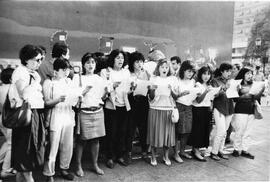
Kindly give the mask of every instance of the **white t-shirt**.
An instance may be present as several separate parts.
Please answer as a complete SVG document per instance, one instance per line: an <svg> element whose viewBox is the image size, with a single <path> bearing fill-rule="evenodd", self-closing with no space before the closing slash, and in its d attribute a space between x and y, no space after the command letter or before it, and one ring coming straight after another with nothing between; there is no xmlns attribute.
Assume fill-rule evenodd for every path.
<svg viewBox="0 0 270 182"><path fill-rule="evenodd" d="M178 78L175 85L176 85L175 89L174 89L177 94L179 94L185 91L189 91L195 87L195 81L194 79L188 80L183 80L179 78ZM175 101L177 102L185 105L188 106L192 105L192 102L194 101L188 101L184 98L189 96L187 95L180 97Z"/></svg>
<svg viewBox="0 0 270 182"><path fill-rule="evenodd" d="M19 82L23 83L26 87L23 90L22 96L19 96L22 98L15 98L17 101L17 107L21 105L22 103L22 99L26 100L30 103L31 107L36 109L39 108L44 108L44 104L42 92L42 88L40 83L41 79L38 73L35 71L31 73L28 70L25 66L22 65L17 68L14 71L12 75L12 83L15 84L19 81ZM30 73L33 77L33 79L31 79L31 83L29 86L30 80Z"/></svg>
<svg viewBox="0 0 270 182"><path fill-rule="evenodd" d="M193 106L198 107L210 107L211 105L211 101L209 97L205 97L202 101L203 102L198 103L195 99L193 102ZM197 87L201 90L200 93L201 95L206 89L206 87L202 84L198 82L196 83L196 87Z"/></svg>

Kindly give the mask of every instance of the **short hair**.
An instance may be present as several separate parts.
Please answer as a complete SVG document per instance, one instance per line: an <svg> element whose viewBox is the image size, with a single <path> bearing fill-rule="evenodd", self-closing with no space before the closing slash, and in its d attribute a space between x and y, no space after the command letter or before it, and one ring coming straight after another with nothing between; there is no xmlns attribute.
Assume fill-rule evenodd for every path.
<svg viewBox="0 0 270 182"><path fill-rule="evenodd" d="M19 57L21 61L21 64L25 66L26 65L28 60L35 58L38 54L41 54L41 50L36 46L34 45L28 44L26 45L22 48L21 49L19 53Z"/></svg>
<svg viewBox="0 0 270 182"><path fill-rule="evenodd" d="M97 56L93 53L88 52L86 53L85 53L81 59L81 63L82 67L83 75L86 74L86 71L84 67L85 63L90 59L93 58L96 64L97 64Z"/></svg>
<svg viewBox="0 0 270 182"><path fill-rule="evenodd" d="M189 60L185 60L187 61L184 61L181 65L178 75L180 78L181 79L185 78L184 77L184 72L187 70L192 70L195 74L195 67L191 61Z"/></svg>
<svg viewBox="0 0 270 182"><path fill-rule="evenodd" d="M236 67L239 71L241 67L240 64L237 63L233 65Z"/></svg>
<svg viewBox="0 0 270 182"><path fill-rule="evenodd" d="M202 76L204 73L208 72L210 74L210 78L207 82L206 84L210 85L210 83L212 79L212 72L209 66L205 66L201 67L198 71L197 76L197 80L199 83L203 83Z"/></svg>
<svg viewBox="0 0 270 182"><path fill-rule="evenodd" d="M222 74L222 72L229 70L231 70L233 68L231 64L227 63L222 63L219 68L217 68L214 72L214 76L215 78L221 76Z"/></svg>
<svg viewBox="0 0 270 182"><path fill-rule="evenodd" d="M134 63L139 60L142 60L144 63L145 59L142 53L136 51L132 53L131 52L129 59L129 67L128 67L131 73L132 72L133 74L134 70Z"/></svg>
<svg viewBox="0 0 270 182"><path fill-rule="evenodd" d="M68 60L63 58L58 58L54 61L53 65L53 69L56 71L59 71L59 69L63 69L63 70L71 67L70 66L70 65Z"/></svg>
<svg viewBox="0 0 270 182"><path fill-rule="evenodd" d="M167 60L168 59L162 59L158 60L156 67L153 73L153 75L157 76L161 76L160 75L159 69L161 65L165 63L168 64L168 68L169 66L170 68L169 63ZM167 76L171 76L171 71L169 68Z"/></svg>
<svg viewBox="0 0 270 182"><path fill-rule="evenodd" d="M173 58L172 56L170 60L172 60L170 61L176 60L177 64L181 64L181 58L178 56L173 56Z"/></svg>
<svg viewBox="0 0 270 182"><path fill-rule="evenodd" d="M58 42L53 45L52 54L52 58L59 58L63 55L66 55L69 48L67 44L59 42Z"/></svg>
<svg viewBox="0 0 270 182"><path fill-rule="evenodd" d="M44 46L40 45L38 45L38 48L42 51L42 55L43 53L46 54L47 53L46 48Z"/></svg>
<svg viewBox="0 0 270 182"><path fill-rule="evenodd" d="M113 50L111 53L110 53L107 61L108 65L108 67L114 68L112 67L114 67L115 59L119 54L122 54L124 58L124 62L122 66L122 69L127 63L126 56L124 52L118 49Z"/></svg>
<svg viewBox="0 0 270 182"><path fill-rule="evenodd" d="M4 69L1 73L1 81L5 84L11 84L11 80L14 69L12 68L8 68Z"/></svg>
<svg viewBox="0 0 270 182"><path fill-rule="evenodd" d="M256 66L255 68L256 70L260 70L260 66Z"/></svg>

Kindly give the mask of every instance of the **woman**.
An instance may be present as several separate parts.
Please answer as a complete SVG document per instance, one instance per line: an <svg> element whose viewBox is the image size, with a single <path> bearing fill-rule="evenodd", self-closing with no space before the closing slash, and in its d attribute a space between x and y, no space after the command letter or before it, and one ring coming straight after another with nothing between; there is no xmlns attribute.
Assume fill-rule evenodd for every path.
<svg viewBox="0 0 270 182"><path fill-rule="evenodd" d="M145 158L147 153L147 146L146 142L147 132L147 123L149 106L147 97L144 95L135 92L129 95L129 100L131 104L131 113L129 121L129 134L127 148L129 161L131 162L131 155L133 138L135 133L136 128L138 128L139 134L139 139L141 147L142 157ZM131 74L131 79L135 84L135 88L137 84L143 84L142 81L149 81L150 77L150 75L147 71L143 69L143 65L145 60L143 55L139 52L133 52L135 53L131 53L129 61L129 67L128 67Z"/></svg>
<svg viewBox="0 0 270 182"><path fill-rule="evenodd" d="M226 94L226 91L229 87L229 82L232 70L232 65L228 63L222 63L219 68L215 71L215 77L213 80L212 85L215 87L221 87L221 89L217 96L215 98L213 102L213 106L214 110L213 111L216 128L217 131L214 137L214 139L212 147L212 151L210 157L215 160L220 160L220 158L227 159L229 157L223 154L224 143L225 145L226 132L230 124L234 111L233 100L232 98L228 98Z"/></svg>
<svg viewBox="0 0 270 182"><path fill-rule="evenodd" d="M102 105L103 105L102 97L104 96L105 92L105 82L101 77L94 73L97 63L97 58L94 54L86 53L82 58L81 62L82 66L83 74L81 77L81 87L83 88L88 86L92 86L90 90L82 99L81 107L79 117L80 115L79 124L79 134L77 139L76 152L76 164L77 166L76 175L80 177L84 176L84 174L81 163L81 160L85 144L89 141L91 146L91 150L92 164L93 169L97 174L101 175L105 174L103 170L99 168L98 164L99 144L99 137L105 136L104 116L103 109ZM77 80L77 85L80 83L75 74L73 81L76 82Z"/></svg>
<svg viewBox="0 0 270 182"><path fill-rule="evenodd" d="M235 128L234 150L232 154L233 156L237 157L241 156L253 159L256 157L247 151L249 149L250 143L250 135L254 124L255 116L254 118L255 103L256 99L260 98L264 90L264 87L257 95L253 95L249 94L249 91L252 86L252 82L253 74L252 70L251 70L247 68L242 68L239 72L235 79L238 80L242 80L241 85L239 92L240 97L236 99L234 119L231 125Z"/></svg>
<svg viewBox="0 0 270 182"><path fill-rule="evenodd" d="M105 107L105 119L106 141L106 150L107 162L106 164L108 168L114 168L115 165L114 160L123 166L128 166L127 162L124 160L125 144L125 138L127 135L127 122L128 112L130 109L130 105L128 99L128 93L130 89L130 84L129 82L130 78L130 74L128 70L124 68L126 64L126 60L124 56L124 52L117 49L111 52L108 58L108 68L101 71L101 77L108 81L109 87L109 92L110 97L106 100Z"/></svg>
<svg viewBox="0 0 270 182"><path fill-rule="evenodd" d="M38 165L42 165L44 155L41 153L44 148L45 138L45 132L42 119L43 119L42 109L44 108L44 104L42 92L42 88L40 84L41 79L39 75L36 71L39 67L41 63L42 56L39 48L33 45L25 45L20 51L19 55L21 62L21 66L17 67L14 71L12 77L12 83L16 86L18 93L19 97L10 99L16 99L16 107L20 106L23 100L26 100L30 103L32 112L31 121L30 125L23 127L16 128L12 130L12 144L11 153L12 167L18 171L16 177L16 181L19 182L24 181L29 182L33 182L34 180L32 175L32 171L36 169ZM42 156L42 158L38 158L37 156Z"/></svg>

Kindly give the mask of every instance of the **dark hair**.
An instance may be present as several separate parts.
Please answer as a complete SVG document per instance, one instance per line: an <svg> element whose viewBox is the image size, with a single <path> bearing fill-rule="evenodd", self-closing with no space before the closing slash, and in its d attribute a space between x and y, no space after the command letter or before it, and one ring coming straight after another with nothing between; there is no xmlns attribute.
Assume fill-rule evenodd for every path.
<svg viewBox="0 0 270 182"><path fill-rule="evenodd" d="M83 75L86 74L86 71L84 67L85 63L90 59L93 58L97 65L97 58L95 54L87 52L87 53L84 54L81 60L82 70L83 71Z"/></svg>
<svg viewBox="0 0 270 182"><path fill-rule="evenodd" d="M10 84L11 82L12 75L14 70L13 68L8 68L4 69L1 73L1 81L5 84Z"/></svg>
<svg viewBox="0 0 270 182"><path fill-rule="evenodd" d="M133 74L134 70L134 63L139 60L142 60L144 63L145 59L142 53L136 51L132 53L131 52L129 59L129 67L128 67L131 73L132 72Z"/></svg>
<svg viewBox="0 0 270 182"><path fill-rule="evenodd" d="M38 45L38 48L42 51L42 55L43 53L46 54L47 53L46 48L44 46L40 45Z"/></svg>
<svg viewBox="0 0 270 182"><path fill-rule="evenodd" d="M195 68L191 61L189 60L185 60L187 61L184 61L181 65L178 75L180 78L181 79L185 78L184 77L184 72L187 70L192 70L195 74Z"/></svg>
<svg viewBox="0 0 270 182"><path fill-rule="evenodd" d="M251 69L247 68L242 68L239 72L235 78L235 80L241 80L242 79L241 85L245 84L244 83L244 78L246 73L251 71L253 74L253 71ZM251 84L252 84L252 82L248 83Z"/></svg>
<svg viewBox="0 0 270 182"><path fill-rule="evenodd" d="M158 76L160 76L159 68L162 64L167 63L169 67L169 62L165 59L161 59L159 60L158 61L156 67L153 73L153 75ZM167 76L171 76L171 70L169 69Z"/></svg>
<svg viewBox="0 0 270 182"><path fill-rule="evenodd" d="M240 64L237 63L233 65L238 69L239 71L241 67L240 68Z"/></svg>
<svg viewBox="0 0 270 182"><path fill-rule="evenodd" d="M56 71L59 71L59 69L63 69L63 70L71 67L70 66L70 65L68 60L63 58L58 58L54 61L53 65L53 69Z"/></svg>
<svg viewBox="0 0 270 182"><path fill-rule="evenodd" d="M214 72L214 76L215 78L221 76L222 74L222 72L229 70L231 70L233 68L231 64L227 63L222 63L219 68L217 68Z"/></svg>
<svg viewBox="0 0 270 182"><path fill-rule="evenodd" d="M118 49L113 50L111 53L110 53L107 61L108 65L108 67L114 68L112 67L114 67L115 59L119 54L122 54L124 58L124 62L122 66L122 69L127 63L126 56L124 52Z"/></svg>
<svg viewBox="0 0 270 182"><path fill-rule="evenodd" d="M212 72L209 66L205 66L201 67L198 71L197 76L197 80L199 83L203 83L202 76L204 73L208 72L210 75L210 79L206 82L208 83L205 83L209 85L212 79Z"/></svg>
<svg viewBox="0 0 270 182"><path fill-rule="evenodd" d="M172 60L170 61L176 60L177 64L181 64L181 58L178 56L173 56L173 58L172 56L170 60Z"/></svg>
<svg viewBox="0 0 270 182"><path fill-rule="evenodd" d="M255 67L257 71L258 70L260 69L260 66L257 66Z"/></svg>
<svg viewBox="0 0 270 182"><path fill-rule="evenodd" d="M104 55L104 53L102 52L94 52L96 53L92 53L97 57L103 57Z"/></svg>
<svg viewBox="0 0 270 182"><path fill-rule="evenodd" d="M19 53L19 57L21 61L21 64L25 66L26 65L28 60L35 58L38 54L41 54L41 50L36 46L29 44L27 45L26 45L22 48L21 49Z"/></svg>
<svg viewBox="0 0 270 182"><path fill-rule="evenodd" d="M52 58L60 58L62 55L66 55L68 50L68 45L64 43L57 42L57 44L56 42L53 46L52 53Z"/></svg>

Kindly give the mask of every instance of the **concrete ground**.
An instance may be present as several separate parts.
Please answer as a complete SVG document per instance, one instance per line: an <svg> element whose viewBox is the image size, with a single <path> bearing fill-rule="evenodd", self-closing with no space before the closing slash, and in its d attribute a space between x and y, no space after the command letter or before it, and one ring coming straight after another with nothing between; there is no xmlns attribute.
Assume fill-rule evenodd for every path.
<svg viewBox="0 0 270 182"><path fill-rule="evenodd" d="M83 162L83 165L85 176L81 178L75 177L74 181L83 182L93 181L106 182L116 182L123 181L127 182L140 181L158 181L162 182L167 181L270 181L269 176L270 172L270 106L263 106L264 119L254 121L256 122L252 134L252 145L249 151L256 156L254 160L241 157L236 158L230 155L230 159L228 160L214 161L207 156L207 162L200 162L193 159L188 161L184 159L184 163L178 164L172 160L172 165L169 167L162 163L161 157L158 158L158 166L152 167L147 160L147 162L140 159L134 159L132 164L126 167L116 165L114 169L109 169L102 163L100 163L100 167L104 170L105 175L99 176L94 173L90 170L90 159L86 157ZM45 179L40 172L35 172L34 175L36 181L40 182L45 180ZM57 173L54 180L57 182L65 182ZM232 153L232 144L228 144L226 148L227 153ZM16 181L12 177L11 179L2 181ZM266 104L264 99L262 105ZM233 133L232 138L233 140Z"/></svg>

